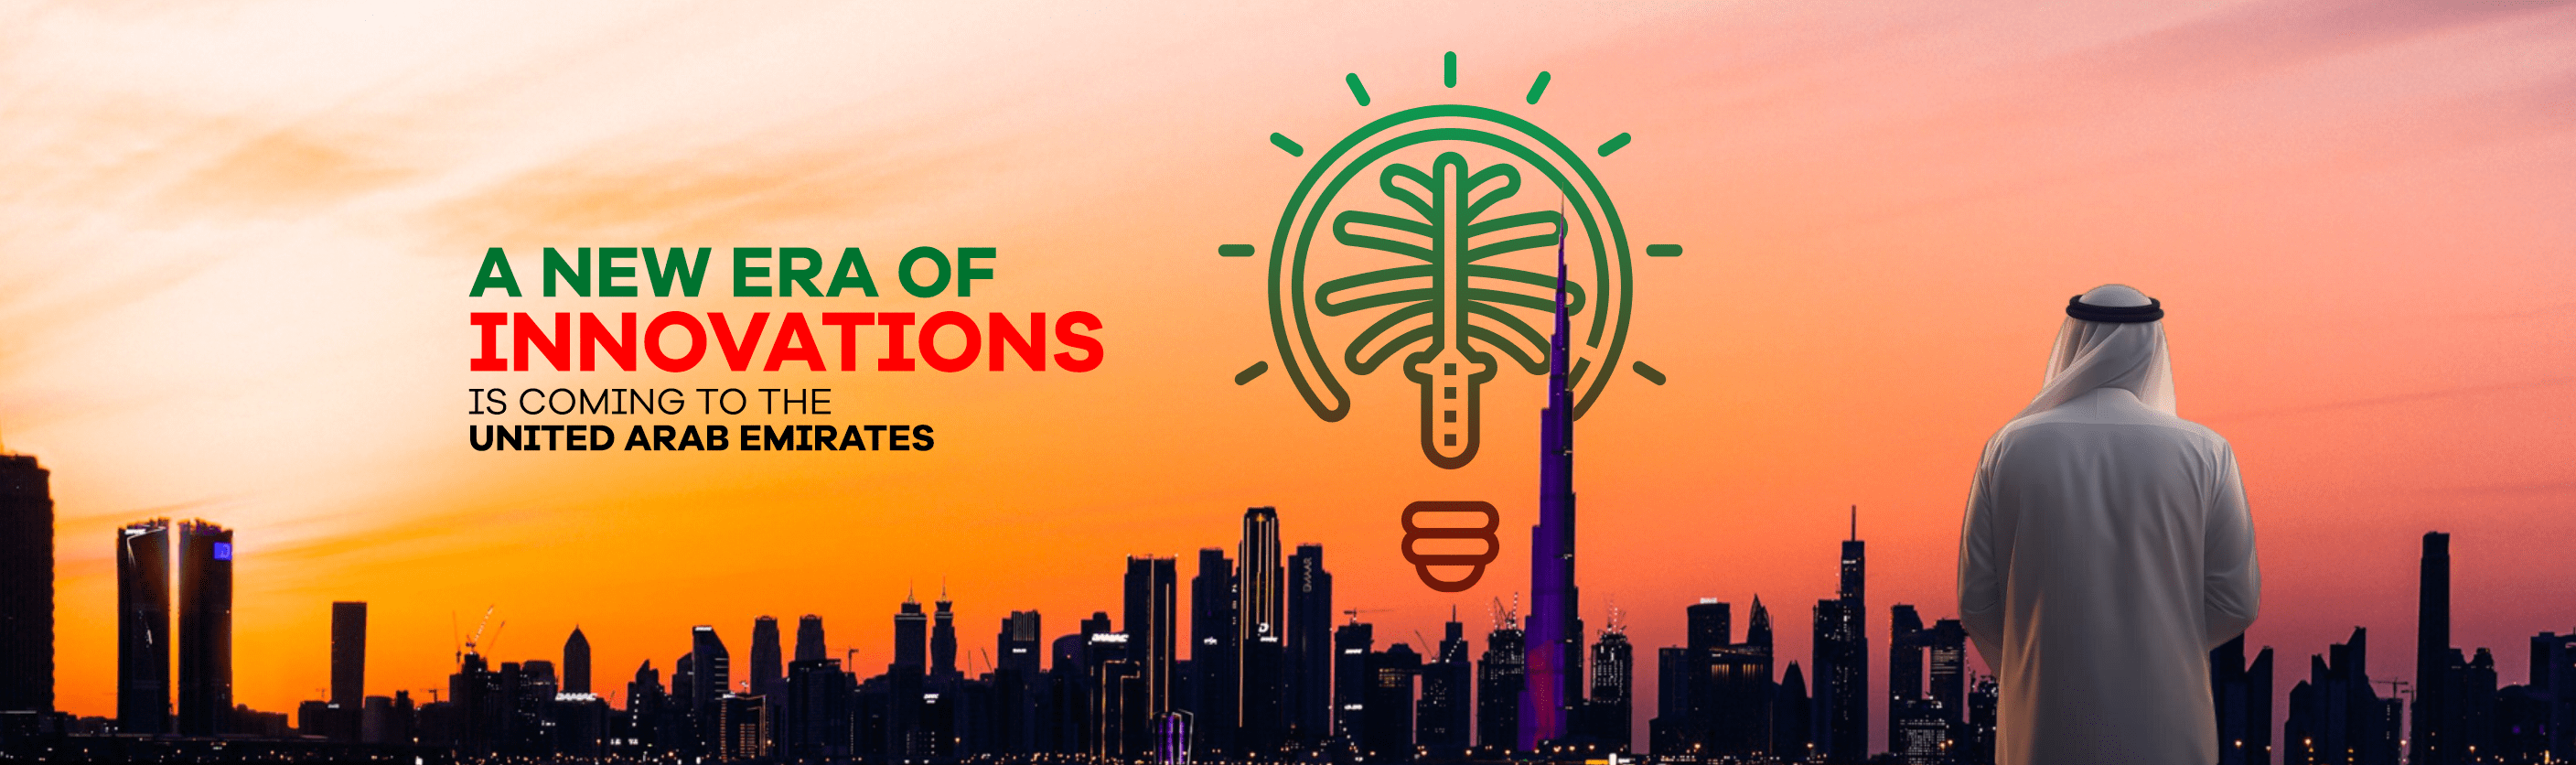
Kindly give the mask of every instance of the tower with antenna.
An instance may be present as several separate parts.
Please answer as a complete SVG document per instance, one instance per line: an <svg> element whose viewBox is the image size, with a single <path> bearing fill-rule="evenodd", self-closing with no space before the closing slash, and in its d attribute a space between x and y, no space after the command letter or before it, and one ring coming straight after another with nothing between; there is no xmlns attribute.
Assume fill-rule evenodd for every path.
<svg viewBox="0 0 2576 765"><path fill-rule="evenodd" d="M1579 617L1579 593L1575 582L1576 498L1572 485L1574 404L1569 376L1570 331L1566 297L1566 270L1563 231L1560 227L1553 332L1549 353L1546 406L1541 413L1540 521L1532 530L1532 605L1527 627L1527 681L1522 696L1517 749L1533 751L1546 742L1566 737L1572 712L1585 696L1580 669L1585 660Z"/></svg>

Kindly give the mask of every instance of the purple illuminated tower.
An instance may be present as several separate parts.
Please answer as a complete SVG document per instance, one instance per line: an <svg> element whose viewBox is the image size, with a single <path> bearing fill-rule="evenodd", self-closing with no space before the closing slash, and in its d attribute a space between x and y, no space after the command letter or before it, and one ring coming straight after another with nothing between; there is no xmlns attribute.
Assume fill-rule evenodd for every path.
<svg viewBox="0 0 2576 765"><path fill-rule="evenodd" d="M1575 495L1572 488L1574 407L1568 378L1569 326L1566 301L1563 232L1561 223L1553 333L1549 354L1548 403L1542 412L1540 519L1532 533L1532 608L1527 623L1527 681L1523 692L1517 748L1526 752L1567 735L1567 720L1582 692L1578 677L1582 648L1579 621L1579 596L1575 581Z"/></svg>

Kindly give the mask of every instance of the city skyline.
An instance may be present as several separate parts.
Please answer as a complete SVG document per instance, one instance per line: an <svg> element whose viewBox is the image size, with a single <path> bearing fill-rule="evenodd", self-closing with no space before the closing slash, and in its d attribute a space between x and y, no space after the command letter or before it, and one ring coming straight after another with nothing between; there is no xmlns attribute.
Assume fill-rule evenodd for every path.
<svg viewBox="0 0 2576 765"><path fill-rule="evenodd" d="M2283 677L2274 675L2274 647L2265 646L2250 668L2243 665L2250 651L2246 638L2240 637L2213 653L2211 681L2221 704L2219 710L2223 731L2239 716L2249 715L2253 728L2263 730L2264 738L2252 739L2259 752L2280 752L2294 741L2312 741L2324 724L2317 721L2317 710L2329 708L2320 693L2369 701L2359 707L2335 702L2333 709L2357 709L2379 705L2381 699L2405 699L2405 705L2389 700L2390 722L2376 723L2378 733L2336 734L2356 736L2385 736L2384 745L2392 752L2386 762L2395 762L2395 747L2405 747L2411 754L2408 761L2422 763L2468 762L2456 748L2493 748L2505 737L2490 730L2499 713L2495 693L2499 685L2511 685L2519 674L2509 671L2499 672L2496 656L2511 654L2509 645L2499 652L2488 646L2475 646L2475 661L2469 661L2463 651L2467 646L2420 653L2415 673L2417 689L2429 686L2447 690L2429 695L2403 693L2404 683L2397 685L2401 691L2384 697L2375 693L2374 678L2361 674L2369 671L2364 663L2364 642L2369 628L2357 627L2348 640L2328 647L2313 659L2312 677L2303 681L2295 676ZM1695 684L1686 692L1668 684L1658 695L1665 701L1639 714L1653 714L1655 719L1638 721L1652 737L1636 739L1639 748L1651 744L1659 754L1675 746L1696 750L1704 744L1717 752L1741 751L1751 753L1768 753L1790 741L1824 741L1834 737L1833 724L1824 722L1830 715L1831 705L1819 704L1812 709L1799 709L1784 700L1833 694L1826 686L1832 681L1820 678L1814 687L1778 685L1798 675L1798 661L1784 657L1774 662L1771 620L1758 595L1752 602L1745 643L1733 643L1728 603L1714 598L1705 598L1685 609L1690 627L1680 645L1662 648L1657 673L1670 680L1677 656L1714 658L1685 658L1680 660L1692 667L1717 667L1713 675L1709 669L1690 669L1681 676L1713 676L1718 685L1704 692ZM1885 745L1865 747L1872 752L1897 753L1939 751L1970 728L1959 727L1964 724L1973 726L1981 713L1990 727L1993 701L1990 688L1977 679L1985 673L1971 670L1966 662L1965 637L1956 620L1945 618L1930 623L1921 616L1922 610L1911 604L1886 604L1889 618L1885 643L1889 651L1884 685L1888 701L1883 708L1888 717L1872 719L1876 729L1886 733ZM1350 620L1345 627L1337 627L1335 642L1344 647L1336 652L1335 685L1363 688L1359 696L1346 696L1338 703L1343 711L1337 713L1336 736L1342 736L1367 751L1390 745L1381 733L1363 737L1347 732L1367 726L1367 730L1381 730L1390 725L1407 732L1404 743L1412 743L1416 723L1412 706L1418 698L1423 705L1421 743L1427 747L1436 743L1430 720L1445 713L1435 713L1432 698L1452 699L1448 692L1433 692L1434 687L1454 688L1468 684L1468 678L1478 675L1465 660L1472 648L1462 637L1461 625L1453 609L1443 630L1444 638L1439 644L1398 638L1379 643L1370 638L1372 623L1361 621L1362 615L1378 609L1350 609L1340 612ZM1032 659L1025 669L1056 673L1068 656L1082 656L1078 648L1075 654L1064 654L1063 641L1088 636L1094 652L1104 645L1112 647L1111 669L1105 674L1097 663L1088 664L1087 677L1123 678L1137 686L1125 702L1145 711L1135 713L1149 720L1162 714L1161 709L1176 709L1198 702L1196 665L1208 658L1222 658L1228 666L1244 667L1252 655L1248 653L1211 657L1213 643L1192 642L1189 653L1179 664L1185 670L1179 678L1172 678L1165 669L1160 680L1152 669L1158 664L1166 665L1175 658L1170 647L1183 630L1177 620L1183 609L1178 599L1176 556L1127 556L1124 583L1116 589L1123 591L1124 617L1112 623L1104 611L1083 623L1081 629L1058 640L1057 666L1043 666ZM767 614L753 620L750 631L752 669L747 675L729 672L721 626L701 624L692 628L691 649L678 660L670 695L712 716L713 722L700 723L726 731L735 731L739 724L724 722L728 715L753 713L758 707L742 707L727 699L736 693L777 699L791 696L778 667L781 645L777 619ZM162 539L168 545L167 531L175 526L181 533L176 545L180 559L180 583L177 607L183 617L194 613L198 627L183 628L180 646L183 659L188 658L188 646L209 644L229 647L231 623L214 619L227 610L230 583L221 576L222 571L207 571L207 567L230 563L231 531L199 519L174 524L162 518L132 523L118 534L117 545L136 561L138 572L148 572L152 567L139 564L151 558L134 551L152 549L136 540ZM931 683L926 688L951 686L979 676L989 682L996 677L990 673L1005 666L992 663L994 654L981 654L984 660L980 673L971 671L978 667L956 664L958 647L952 625L956 611L944 587L936 603L937 628L932 628L932 612L926 612L917 598L908 594L893 614L900 647L888 665L888 674L878 679L895 678L896 688L904 687L902 677L911 677L910 683ZM308 732L342 730L354 739L359 729L355 695L365 695L360 690L364 681L367 632L364 622L370 605L364 602L340 601L328 604L334 616L330 650L325 658L336 682L327 690L328 699L305 701L298 710L296 726ZM2421 554L2418 559L2419 583L2416 594L2418 617L2414 625L2418 633L2436 641L2447 640L2452 620L2450 535L2439 531L2423 533ZM503 661L501 656L475 651L473 643L466 643L466 651L457 655L463 674L449 677L449 688L465 688L484 681L458 680L459 676L487 677L497 687L516 687L514 678L533 678L527 682L541 682L547 690L540 697L555 698L557 663L546 659L529 659L517 662ZM1592 635L1601 639L1591 652L1597 662L1616 655L1618 667L1615 671L1606 663L1593 665L1588 680L1595 701L1611 697L1598 696L1606 689L1634 689L1629 676L1632 661L1624 651L1607 651L1614 644L1623 649L1627 644L1622 609L1610 606L1602 628ZM1867 580L1867 568L1862 552L1865 539L1846 539L1835 567L1841 597L1819 601L1815 614L1819 631L1825 631L1846 599L1862 600ZM565 640L561 651L562 689L584 699L595 698L577 688L586 687L590 670L590 644L581 628L575 626ZM1244 512L1243 537L1238 544L1237 550L1276 549L1281 520L1277 511L1267 507L1256 507ZM1012 646L1044 643L1045 633L1036 629L1038 615L1031 611L1012 611L994 648L1004 656L1012 656ZM2568 662L2564 668L2553 671L2566 673L2560 682L2576 682L2576 634L2553 638L2556 634L2545 630L2529 640L2533 656L2539 656L2547 646L2553 661ZM222 671L228 657L206 655L194 658L197 669L182 672L181 688L199 687L198 697L224 690ZM797 648L799 663L820 664L814 656L825 648L820 615L808 614L800 617ZM2539 673L2531 674L2533 686L2542 689L2542 707L2529 707L2530 691L2505 699L2504 714L2529 716L2534 708L2546 720L2550 708L2546 689L2553 675ZM1292 567L1305 574L1300 578L1329 582L1332 576L1320 565L1324 550L1314 545L1298 545L1296 555L1291 557ZM1210 569L1221 575L1240 576L1240 571L1215 548L1204 548L1199 559L1202 569L1193 573L1194 589L1205 587L1204 578ZM1480 704L1484 697L1481 691L1476 699L1457 699L1447 702L1464 717L1460 725L1493 732L1482 716L1490 713L1490 705ZM1355 711L1363 698L1372 710L1382 708L1392 692L1404 698L1400 718L1380 719L1374 711L1362 717ZM739 733L707 734L736 736L733 744L722 744L716 739L709 739L709 747L731 746L721 751L736 752L755 751L768 744L748 743L755 734L748 728L740 728ZM1330 610L1312 605L1295 614L1306 621L1290 621L1278 630L1293 635L1316 625L1311 621L1319 615L1329 618ZM1291 735L1296 714L1293 704L1277 704L1264 713L1277 715L1275 736ZM169 594L156 596L144 590L135 590L122 597L139 604L135 613L148 613L154 602L169 602ZM1744 690L1728 690L1743 682L1752 682L1761 711L1753 712L1740 701L1725 701ZM1105 755L1122 752L1127 756L1139 756L1143 734L1103 734L1117 736L1135 735L1125 749L1092 749L1093 753ZM1491 613L1496 622L1495 638L1503 634L1502 629L1513 625L1512 614L1497 600ZM1714 726L1689 729L1690 723L1675 721L1698 715L1714 715ZM1578 701L1574 709L1579 720L1604 719L1588 716L1604 713ZM1357 668L1347 663L1353 646L1367 652L1367 661ZM1252 671L1276 674L1284 679L1304 676L1286 667ZM1319 742L1301 735L1284 741L1286 745L1312 747ZM150 705L120 707L137 710L148 727L153 716ZM1806 720L1816 725L1802 732L1794 721L1812 711L1818 716ZM366 703L371 715L380 715L384 697ZM598 708L624 714L634 711L612 704L601 704ZM348 710L346 719L336 717L313 723L319 717L338 714L337 710ZM1398 675L1405 678L1400 690L1385 684ZM1204 613L1209 604L1193 602L1188 610ZM2277 689L2287 704L2271 701L2270 689ZM1259 610L1249 607L1242 611L1223 609L1228 617ZM1187 728L1175 728L1175 740L1187 740ZM1918 720L1947 720L1924 728L1914 723ZM1587 734L1580 730L1582 723L1569 723L1577 726L1576 736L1599 735L1597 730ZM191 732L190 726L206 724L181 722L180 733ZM1285 661L1289 655L1274 651L1271 661ZM182 711L194 705L206 705L181 698ZM1759 657L1759 664L1742 664L1742 657ZM1194 624L1186 631L1192 635L1206 634ZM1857 533L1857 508L1853 508L1852 532ZM1443 667L1457 667L1458 675L1447 675ZM2259 701L2260 706L2248 711L2242 705ZM1489 639L1486 645L1488 660L1495 644ZM1819 654L1814 666L1830 664ZM1750 676L1727 666L1754 670ZM833 667L842 667L840 658L828 660ZM2436 731L2439 737L2429 740L2425 731ZM2392 675L2383 664L2380 678ZM1015 632L1027 632L1027 638L1013 638ZM2528 740L2508 745L2535 746ZM2548 747L2552 739L2533 739ZM1412 648L1412 642L1424 642L1423 648ZM2355 743L2362 749L2379 744ZM1314 564L1296 564L1297 560L1313 560ZM2437 742L2446 740L2453 742L2448 748ZM376 723L369 722L367 730L376 730ZM609 726L613 721L602 720L599 726ZM2239 762L2230 755L2222 755L2230 762ZM1859 692L1868 693L1868 680ZM1625 742L1611 742L1611 746L1625 746ZM1340 697L1346 692L1337 688L1334 693ZM630 686L628 701L635 698ZM1924 711L1915 711L1915 705L1922 705ZM610 727L597 727L597 731L608 731ZM396 699L396 703L407 703L408 699ZM152 581L148 575L137 581ZM937 692L924 698L937 698ZM201 726L193 732L206 732ZM2301 759L2301 763L2320 761ZM1116 639L1104 641L1103 635ZM905 719L900 715L887 719ZM1927 667L1930 681L1926 686ZM1417 676L1422 683L1414 686Z"/></svg>

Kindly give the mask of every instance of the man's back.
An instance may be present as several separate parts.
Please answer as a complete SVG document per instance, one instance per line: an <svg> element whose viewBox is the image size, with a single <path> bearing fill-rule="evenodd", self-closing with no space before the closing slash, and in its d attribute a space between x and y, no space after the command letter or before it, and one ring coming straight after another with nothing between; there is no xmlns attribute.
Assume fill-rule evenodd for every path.
<svg viewBox="0 0 2576 765"><path fill-rule="evenodd" d="M2227 442L2208 429L2146 407L2127 391L2108 387L2011 423L1992 440L1970 509L1962 564L1963 616L2000 678L2004 763L2112 762L2207 763L2217 756L2205 651L2242 630L2252 617L2251 534Z"/></svg>

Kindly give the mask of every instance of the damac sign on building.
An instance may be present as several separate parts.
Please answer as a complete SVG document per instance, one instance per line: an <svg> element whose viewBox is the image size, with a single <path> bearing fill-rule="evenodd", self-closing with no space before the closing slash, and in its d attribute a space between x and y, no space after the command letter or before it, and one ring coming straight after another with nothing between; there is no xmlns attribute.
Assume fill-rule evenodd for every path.
<svg viewBox="0 0 2576 765"><path fill-rule="evenodd" d="M1618 377L1633 301L1632 245L1612 198L1579 151L1532 122L1499 109L1471 104L1435 104L1402 109L1371 120L1319 153L1290 196L1268 246L1268 306L1278 363L1310 409L1326 422L1339 422L1355 407L1342 378L1397 372L1415 384L1422 454L1439 468L1464 468L1479 454L1486 387L1508 378L1545 378L1560 235L1568 263L1566 307L1572 319L1570 378L1579 418ZM1306 158L1310 150L1289 136L1273 133L1269 140L1289 157ZM1606 159L1630 143L1623 132L1598 144L1592 153ZM1660 386L1665 376L1643 362L1628 360L1627 371ZM1531 83L1524 101L1539 104L1552 77L1540 71ZM1345 78L1358 107L1373 103L1357 73ZM1443 56L1443 86L1458 85L1458 60L1454 53ZM1227 244L1218 249L1226 257L1252 257L1261 251L1255 244ZM1263 360L1236 374L1237 385L1247 384L1271 369ZM1645 246L1649 257L1678 256L1679 245Z"/></svg>

